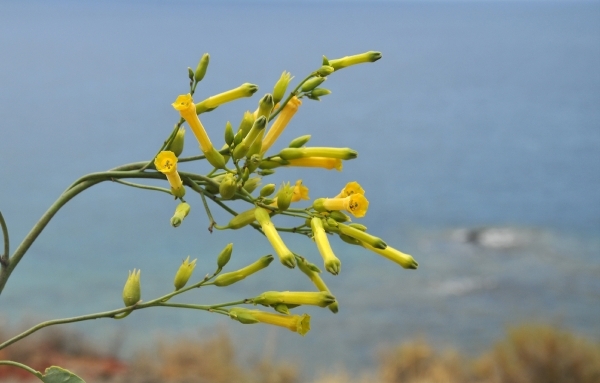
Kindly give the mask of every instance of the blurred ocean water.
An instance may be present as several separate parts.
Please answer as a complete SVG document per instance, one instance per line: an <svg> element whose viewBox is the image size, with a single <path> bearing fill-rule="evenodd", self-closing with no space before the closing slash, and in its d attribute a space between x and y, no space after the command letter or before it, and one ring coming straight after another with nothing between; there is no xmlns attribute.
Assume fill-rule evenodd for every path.
<svg viewBox="0 0 600 383"><path fill-rule="evenodd" d="M261 326L242 326L207 314L177 310L145 310L124 321L99 321L78 326L103 341L117 333L126 340L123 355L159 336L205 331L225 325L245 352L265 351L274 343L278 358L292 359L320 369L339 362L356 367L368 365L381 342L395 342L423 334L439 345L454 345L475 353L501 335L507 325L533 320L556 323L598 339L600 327L600 89L600 2L448 2L251 4L106 2L101 4L62 1L50 2L1 2L0 7L0 187L0 209L8 222L13 250L45 210L72 181L84 174L153 156L178 117L169 104L187 88L186 67L195 65L203 52L211 53L211 66L197 93L201 98L250 82L260 85L258 96L224 106L202 117L217 143L227 120L237 126L244 110L254 109L259 97L270 90L284 68L300 79L320 64L321 54L333 58L370 50L382 51L382 61L346 69L329 77L325 85L333 92L319 103L307 100L274 149L282 147L294 137L310 133L314 146L349 146L359 151L359 159L346 163L343 172L279 170L270 182L303 178L313 198L335 194L347 181L356 180L365 186L371 206L362 223L393 246L414 255L421 265L418 271L405 271L363 250L336 242L332 245L343 263L341 276L324 276L340 302L340 314L312 309L313 329L306 337ZM12 323L77 315L120 307L120 293L129 269L142 268L143 297L147 299L169 290L179 262L189 254L198 259L197 275L212 272L216 254L227 242L235 242L231 270L272 251L252 230L209 234L199 199L191 199L193 212L179 229L168 226L174 203L164 196L107 183L90 189L70 202L51 222L16 270L0 298L0 315ZM186 300L201 303L235 300L269 290L310 289L304 276L274 264L260 275L226 289L200 291ZM296 250L318 263L319 256L311 241L289 235L283 238ZM189 140L184 154L195 155L195 145Z"/></svg>

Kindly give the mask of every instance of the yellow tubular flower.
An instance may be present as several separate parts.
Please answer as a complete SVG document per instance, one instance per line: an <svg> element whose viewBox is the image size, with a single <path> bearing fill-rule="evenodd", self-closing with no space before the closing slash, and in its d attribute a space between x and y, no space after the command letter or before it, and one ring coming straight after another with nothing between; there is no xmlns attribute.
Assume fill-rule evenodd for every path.
<svg viewBox="0 0 600 383"><path fill-rule="evenodd" d="M349 182L335 198L344 198L353 194L360 194L364 195L365 193L364 189L355 181L351 181L353 182Z"/></svg>
<svg viewBox="0 0 600 383"><path fill-rule="evenodd" d="M181 179L177 171L177 158L173 152L169 151L161 151L156 157L154 162L156 169L165 175L171 187L171 191L174 196L180 198L185 195L185 190Z"/></svg>
<svg viewBox="0 0 600 383"><path fill-rule="evenodd" d="M252 96L258 89L256 85L248 83L244 83L238 87L218 94L210 97L204 100L198 104L200 108L205 110L209 109L213 109L221 105L235 100L240 98Z"/></svg>
<svg viewBox="0 0 600 383"><path fill-rule="evenodd" d="M314 167L323 168L328 170L335 169L338 171L342 171L343 164L341 159L320 157L312 157L308 158L303 158L288 160L285 166L308 167Z"/></svg>
<svg viewBox="0 0 600 383"><path fill-rule="evenodd" d="M341 267L341 263L339 259L335 256L332 250L330 245L322 223L321 219L317 217L313 217L311 220L311 228L313 232L315 241L317 245L319 251L324 261L324 265L326 270L335 275L339 274Z"/></svg>
<svg viewBox="0 0 600 383"><path fill-rule="evenodd" d="M310 331L310 317L308 314L296 315L284 315L265 312L258 310L251 310L235 307L229 310L229 316L233 319L244 318L239 322L246 323L253 323L253 321L279 326L287 328L292 332L296 332L303 336Z"/></svg>
<svg viewBox="0 0 600 383"><path fill-rule="evenodd" d="M178 96L172 106L180 112L181 117L185 119L200 144L201 150L205 153L209 151L213 146L205 130L196 113L196 108L192 96L189 94Z"/></svg>
<svg viewBox="0 0 600 383"><path fill-rule="evenodd" d="M260 304L266 306L270 306L279 304L292 305L313 305L321 307L325 307L335 302L335 297L328 292L293 292L287 291L283 292L275 291L268 291L270 292L265 292L252 299L252 301L255 305Z"/></svg>
<svg viewBox="0 0 600 383"><path fill-rule="evenodd" d="M406 269L417 269L418 264L411 255L403 253L398 250L388 246L384 249L379 249L369 245L369 244L362 242L361 245L367 249L372 251L400 265Z"/></svg>
<svg viewBox="0 0 600 383"><path fill-rule="evenodd" d="M343 198L327 198L319 199L320 201L315 201L318 205L322 205L323 208L330 211L335 210L346 210L355 216L359 218L364 217L368 209L369 201L361 194L352 194L347 197Z"/></svg>
<svg viewBox="0 0 600 383"><path fill-rule="evenodd" d="M280 135L283 131L291 119L295 114L302 103L295 95L285 106L279 114L277 118L267 133L263 140L261 151L260 153L263 154L268 150Z"/></svg>
<svg viewBox="0 0 600 383"><path fill-rule="evenodd" d="M290 268L295 268L295 258L292 252L287 247L279 235L279 234L275 227L271 221L268 210L258 207L255 210L255 215L256 219L260 224L265 235L278 255L282 264Z"/></svg>

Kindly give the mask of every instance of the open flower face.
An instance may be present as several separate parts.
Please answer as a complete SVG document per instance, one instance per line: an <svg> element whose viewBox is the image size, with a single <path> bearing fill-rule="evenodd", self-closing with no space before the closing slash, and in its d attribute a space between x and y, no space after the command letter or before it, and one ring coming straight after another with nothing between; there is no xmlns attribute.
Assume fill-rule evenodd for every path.
<svg viewBox="0 0 600 383"><path fill-rule="evenodd" d="M177 158L173 152L169 151L161 151L156 157L154 162L157 170L163 173L163 174L172 173L177 171Z"/></svg>
<svg viewBox="0 0 600 383"><path fill-rule="evenodd" d="M365 193L364 189L355 181L353 181L348 183L336 197L337 198L343 198L349 196L353 194L360 194L364 195Z"/></svg>
<svg viewBox="0 0 600 383"><path fill-rule="evenodd" d="M195 106L191 94L187 94L178 96L174 103L172 103L172 106L178 111L186 111L193 107L195 111Z"/></svg>
<svg viewBox="0 0 600 383"><path fill-rule="evenodd" d="M361 218L359 217L364 217L368 209L369 201L361 194L353 194L345 198L347 198L346 210L348 211L356 217Z"/></svg>

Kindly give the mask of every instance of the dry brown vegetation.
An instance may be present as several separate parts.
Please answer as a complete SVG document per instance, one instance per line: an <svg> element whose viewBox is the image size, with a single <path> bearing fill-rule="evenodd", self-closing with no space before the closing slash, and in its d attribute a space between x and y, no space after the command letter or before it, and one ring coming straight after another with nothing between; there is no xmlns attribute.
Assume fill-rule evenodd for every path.
<svg viewBox="0 0 600 383"><path fill-rule="evenodd" d="M468 358L453 350L439 351L423 340L415 340L381 351L377 369L355 375L343 370L311 379L312 383L363 383L370 382L395 383L600 383L600 344L553 327L541 325L529 325L510 329L507 336L478 358ZM298 366L257 360L250 364L240 362L231 339L222 332L205 339L183 338L157 342L155 347L138 352L129 362L120 361L109 355L99 354L80 336L55 329L15 344L0 352L0 359L16 360L42 371L54 363L73 370L89 382L134 383L215 383L236 382L259 383L298 383L302 381ZM24 382L31 378L14 367L0 366L0 382ZM4 334L0 330L0 339L5 339Z"/></svg>

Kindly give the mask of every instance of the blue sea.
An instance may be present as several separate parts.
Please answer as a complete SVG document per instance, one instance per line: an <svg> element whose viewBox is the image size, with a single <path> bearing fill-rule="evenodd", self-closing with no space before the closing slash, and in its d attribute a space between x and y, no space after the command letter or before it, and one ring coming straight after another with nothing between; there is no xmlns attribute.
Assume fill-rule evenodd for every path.
<svg viewBox="0 0 600 383"><path fill-rule="evenodd" d="M439 347L452 346L471 354L481 352L502 337L508 327L526 322L551 323L598 341L600 337L600 19L600 2L567 1L313 2L85 2L61 0L48 2L1 1L0 5L0 210L8 223L12 250L65 188L81 175L152 158L179 118L169 103L188 90L187 67L195 67L203 52L211 55L209 70L195 93L198 100L250 81L261 88L254 97L228 104L200 117L214 141L221 145L226 121L236 126L245 110L255 110L259 97L270 91L283 70L291 71L297 82L320 65L322 55L334 58L376 49L384 57L374 64L354 66L332 74L323 85L333 92L318 102L306 100L274 148L281 148L298 135L311 134L310 146L350 147L360 152L357 159L345 162L343 171L280 169L262 183L303 180L313 198L336 195L346 182L358 180L371 204L365 218L356 220L394 247L413 255L420 265L418 270L405 270L365 250L332 240L332 247L343 263L340 276L323 275L339 302L341 312L307 308L312 317L312 331L303 338L284 329L242 325L221 316L188 310L154 309L140 311L121 321L104 319L72 326L125 357L158 338L206 337L221 327L230 333L242 358L257 356L297 362L308 371L323 371L342 365L354 369L373 367L381 347L423 336ZM89 189L66 205L53 219L17 267L0 298L0 317L13 328L50 319L121 308L121 291L129 269L142 269L143 299L147 300L171 291L173 275L184 257L198 258L197 277L213 272L218 251L231 241L235 249L227 270L237 269L272 251L268 243L252 229L210 233L200 198L188 190L192 213L177 230L168 225L175 205L168 196L108 182ZM266 290L312 290L303 274L274 262L267 270L228 288L207 288L185 294L179 302L216 303L255 296ZM282 236L290 248L318 263L322 262L311 240L290 234ZM180 169L207 173L205 163L185 163ZM200 154L190 132L184 155ZM225 223L229 216L211 204L216 221Z"/></svg>

